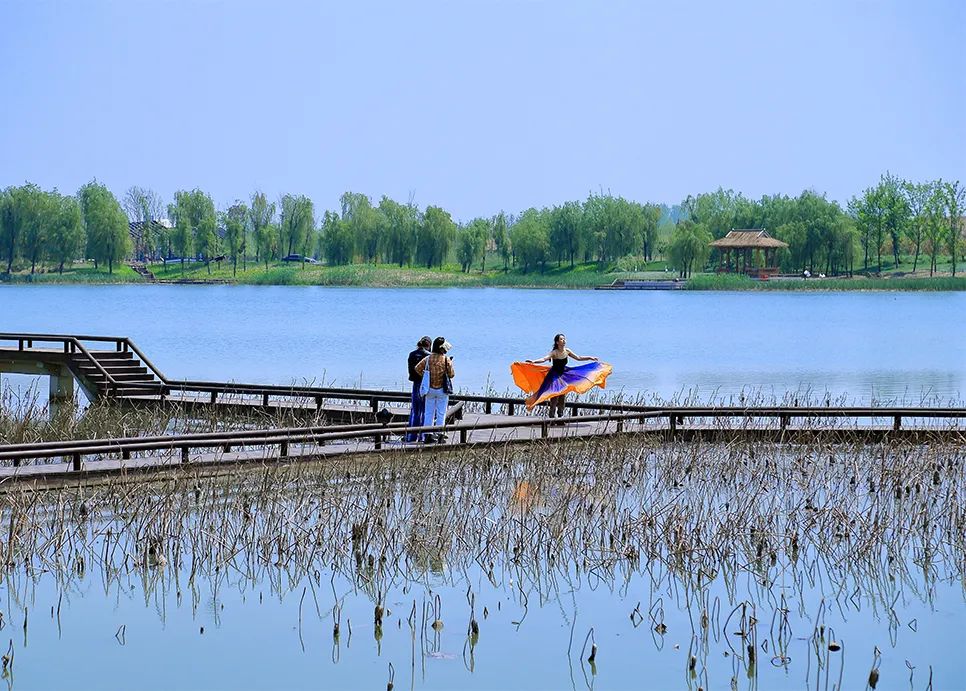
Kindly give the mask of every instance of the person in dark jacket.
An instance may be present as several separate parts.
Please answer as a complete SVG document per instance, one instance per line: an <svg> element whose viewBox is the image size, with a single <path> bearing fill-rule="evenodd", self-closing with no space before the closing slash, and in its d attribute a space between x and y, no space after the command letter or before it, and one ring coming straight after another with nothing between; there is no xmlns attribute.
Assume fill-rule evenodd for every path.
<svg viewBox="0 0 966 691"><path fill-rule="evenodd" d="M409 379L412 384L411 409L408 426L422 426L424 418L424 399L419 392L422 376L416 373L415 368L417 364L429 355L432 342L430 336L424 336L418 341L416 349L408 355L408 365ZM405 441L410 442L419 441L419 434L406 433Z"/></svg>

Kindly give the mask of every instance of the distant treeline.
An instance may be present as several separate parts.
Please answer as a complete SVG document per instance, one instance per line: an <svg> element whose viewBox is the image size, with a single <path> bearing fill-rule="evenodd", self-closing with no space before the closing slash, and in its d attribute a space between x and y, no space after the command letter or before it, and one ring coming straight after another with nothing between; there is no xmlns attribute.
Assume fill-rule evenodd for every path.
<svg viewBox="0 0 966 691"><path fill-rule="evenodd" d="M230 260L234 267L252 262L268 264L283 258L318 259L332 265L375 263L432 267L456 260L463 271L485 270L487 257L495 255L502 270L543 271L548 265L594 261L629 265L661 255L685 277L712 259L709 243L733 229L764 229L790 246L778 255L782 269L831 275L882 269L882 257L912 256L914 269L927 260L932 274L940 256L948 257L954 270L964 245L964 187L958 182L933 181L914 184L888 174L849 201L845 208L808 189L796 197L776 195L753 200L727 189L691 196L675 207L637 202L606 194L590 194L587 199L542 209L530 208L518 214L499 213L458 224L444 208L400 203L384 195L376 205L367 195L346 191L337 210L318 212L308 196L285 194L275 203L259 191L218 211L212 198L200 189L178 191L169 204L148 188L131 187L120 201L105 186L91 181L72 196L26 184L0 191L0 253L7 273L46 266L61 271L76 259L89 259L112 272L115 264L129 259Z"/></svg>

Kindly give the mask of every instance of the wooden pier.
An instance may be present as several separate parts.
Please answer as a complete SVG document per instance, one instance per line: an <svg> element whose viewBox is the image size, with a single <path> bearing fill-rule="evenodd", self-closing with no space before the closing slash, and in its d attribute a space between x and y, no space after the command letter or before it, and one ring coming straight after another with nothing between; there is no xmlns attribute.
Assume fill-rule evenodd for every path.
<svg viewBox="0 0 966 691"><path fill-rule="evenodd" d="M0 445L0 489L18 481L50 482L187 468L195 472L223 472L239 465L290 462L354 454L417 453L447 448L525 443L544 443L617 435L637 435L642 443L700 439L727 442L740 439L782 443L884 441L966 443L966 408L886 407L713 406L663 407L576 401L567 403L568 415L560 420L526 414L523 398L453 394L444 427L407 427L409 392L171 380L162 373L129 338L41 334L0 334L0 370L73 378L92 399L108 399L120 405L213 408L228 411L304 411L327 422L323 425L189 434ZM404 434L444 433L448 437L440 444L404 443Z"/></svg>

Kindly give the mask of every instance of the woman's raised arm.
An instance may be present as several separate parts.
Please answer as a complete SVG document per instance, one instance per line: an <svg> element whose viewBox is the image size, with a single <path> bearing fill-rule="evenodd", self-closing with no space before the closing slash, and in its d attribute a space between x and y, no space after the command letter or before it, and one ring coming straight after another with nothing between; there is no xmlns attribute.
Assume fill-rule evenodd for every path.
<svg viewBox="0 0 966 691"><path fill-rule="evenodd" d="M578 361L599 361L599 357L589 356L582 356L578 355L568 348L567 347L567 352L569 356Z"/></svg>

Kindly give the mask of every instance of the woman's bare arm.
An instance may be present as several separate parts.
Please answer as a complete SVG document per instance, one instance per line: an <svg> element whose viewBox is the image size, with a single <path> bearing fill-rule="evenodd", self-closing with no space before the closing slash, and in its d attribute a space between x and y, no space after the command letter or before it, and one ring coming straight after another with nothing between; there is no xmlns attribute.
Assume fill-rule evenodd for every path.
<svg viewBox="0 0 966 691"><path fill-rule="evenodd" d="M589 356L581 356L576 354L568 348L566 353L575 360L580 361L599 361L599 357Z"/></svg>
<svg viewBox="0 0 966 691"><path fill-rule="evenodd" d="M552 358L552 353L538 359L529 359L524 362L532 364L537 364L548 361Z"/></svg>

